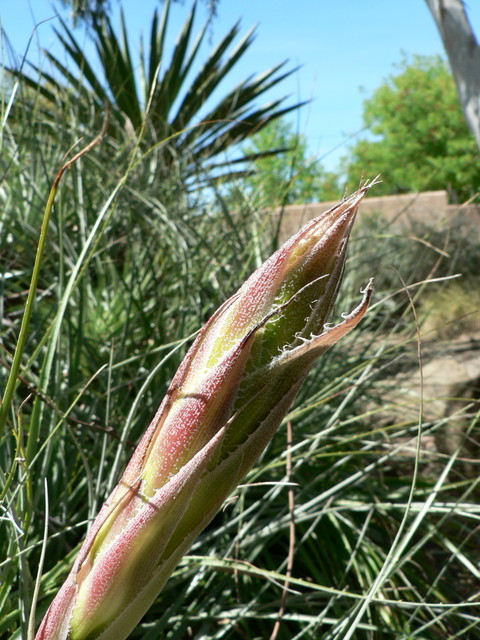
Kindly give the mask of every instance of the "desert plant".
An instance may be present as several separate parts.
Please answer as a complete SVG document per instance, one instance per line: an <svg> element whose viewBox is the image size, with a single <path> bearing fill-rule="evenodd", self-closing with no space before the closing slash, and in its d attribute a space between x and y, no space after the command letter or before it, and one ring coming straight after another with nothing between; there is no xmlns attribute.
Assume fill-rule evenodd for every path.
<svg viewBox="0 0 480 640"><path fill-rule="evenodd" d="M372 227L353 236L337 311L351 310L365 276L376 273L376 294L361 332L354 332L314 366L277 436L242 484L194 544L131 637L144 640L261 638L294 639L429 639L479 636L478 503L475 479L450 480L459 459L432 452L425 444L452 419L465 418L468 434L478 426L478 409L471 403L460 414L433 421L421 420L420 405L399 392L397 368L418 366L415 323L407 295L389 264L396 266L410 286L426 275L415 273L426 244ZM274 242L274 228L263 210L226 211L221 202L199 194L165 199L155 190L155 151L147 155L123 138L106 135L101 144L70 169L60 187L50 224L28 336L13 403L0 444L0 637L11 640L27 637L28 618L46 530L48 535L36 609L40 618L65 579L90 522L116 482L119 473L164 394L190 338L215 310L263 260ZM54 173L66 151L85 131L73 104L59 125L40 102L16 92L13 114L3 111L1 169L1 330L0 387L4 390L25 304L46 198ZM446 251L456 263L475 252L473 233L459 244L444 245L429 234L424 240ZM24 464L28 439L34 436L38 446L30 466ZM428 261L441 255L433 249Z"/></svg>
<svg viewBox="0 0 480 640"><path fill-rule="evenodd" d="M152 20L147 50L140 42L138 61L132 56L124 15L120 15L120 35L116 33L108 16L93 21L91 32L97 56L96 64L89 56L66 23L61 21L62 28L56 34L67 56L76 69L76 73L50 52L44 52L52 67L51 73L32 64L36 78L20 70L16 72L26 84L39 94L42 107L51 113L68 113L74 107L83 126L91 121L92 113L96 116L97 128L107 109L110 117L109 135L122 140L131 138L144 151L157 144L160 156L156 163L156 181L171 179L173 170L180 176L181 182L191 186L191 180L226 178L236 173L234 158L225 161L224 153L277 118L297 108L299 104L283 106L284 98L278 98L258 106L257 101L294 71L282 71L283 63L247 79L228 91L216 102L216 93L228 78L231 71L253 43L254 29L246 33L234 47L240 24L234 25L212 50L205 61L201 63L202 49L208 25L204 26L193 40L195 5L190 12L180 32L170 57L166 43L171 0L165 1L161 17L155 12ZM239 162L249 160L239 155Z"/></svg>

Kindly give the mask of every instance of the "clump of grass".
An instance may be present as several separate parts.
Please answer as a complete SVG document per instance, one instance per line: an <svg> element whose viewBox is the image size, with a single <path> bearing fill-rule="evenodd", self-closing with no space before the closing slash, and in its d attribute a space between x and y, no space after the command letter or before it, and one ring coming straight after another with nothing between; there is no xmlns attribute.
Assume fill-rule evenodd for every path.
<svg viewBox="0 0 480 640"><path fill-rule="evenodd" d="M462 279L457 282L463 282L465 289L475 288L480 257L480 242L477 235L469 232L469 227L463 227L457 218L447 224L443 221L441 227L427 226L419 220L412 222L408 228L387 222L379 215L370 214L359 220L354 236L358 244L357 259L359 268L362 274L370 269L372 264L377 264L377 286L392 292L400 288L402 279L409 287L417 283L412 291L414 300L420 290L422 299L425 291L433 291L432 285L422 286L422 281L461 275ZM398 305L395 317L398 321L406 303ZM393 301L388 306L393 309Z"/></svg>
<svg viewBox="0 0 480 640"><path fill-rule="evenodd" d="M415 318L392 263L408 285L428 278L432 263L424 270L412 256L414 246L425 257L426 245L399 234L371 228L354 238L338 312L348 310L368 276L377 275L376 299L363 329L327 355L311 374L277 438L243 484L195 544L133 636L144 640L201 637L213 639L271 637L277 621L277 640L307 639L479 637L478 504L474 496L477 479L453 487L449 474L455 458L438 457L435 474L423 472L431 461L415 448L420 430L426 437L442 427L442 420L428 422L406 413L402 400L390 407L395 417L388 425L379 419L400 361L413 368L417 363ZM138 162L129 142L123 146L105 136L103 143L70 170L61 186L52 216L26 345L7 429L0 437L1 502L0 539L0 636L16 639L25 637L45 531L47 538L37 609L39 619L64 579L89 522L108 493L159 402L191 336L216 306L235 290L273 246L276 234L264 214L246 207L239 213L225 210L219 197L178 193L175 182L157 187L148 172L154 168L155 150L147 157L153 162ZM6 381L20 326L48 190L64 153L85 131L86 123L77 121L73 107L61 128L33 109L28 123L8 118L3 132L2 175L2 348L0 376ZM27 466L25 452L35 433L35 448ZM448 254L459 258L462 248L450 242ZM454 272L442 255L442 276ZM478 422L478 414L470 413L469 429ZM439 254L433 250L427 257L435 266ZM293 426L290 445L285 425Z"/></svg>
<svg viewBox="0 0 480 640"><path fill-rule="evenodd" d="M443 340L455 339L463 335L468 337L480 331L480 289L473 280L467 281L462 277L453 281L446 282L431 288L422 296L420 310L422 318L422 332L426 337L430 335Z"/></svg>

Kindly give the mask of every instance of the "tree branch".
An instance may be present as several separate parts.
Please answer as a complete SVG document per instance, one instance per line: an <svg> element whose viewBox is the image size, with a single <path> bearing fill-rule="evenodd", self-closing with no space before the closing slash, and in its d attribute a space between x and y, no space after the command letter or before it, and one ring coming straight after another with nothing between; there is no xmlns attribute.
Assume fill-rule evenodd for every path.
<svg viewBox="0 0 480 640"><path fill-rule="evenodd" d="M437 26L448 57L457 88L460 101L467 123L475 138L477 145L480 150L480 48L466 13L463 0L425 0Z"/></svg>

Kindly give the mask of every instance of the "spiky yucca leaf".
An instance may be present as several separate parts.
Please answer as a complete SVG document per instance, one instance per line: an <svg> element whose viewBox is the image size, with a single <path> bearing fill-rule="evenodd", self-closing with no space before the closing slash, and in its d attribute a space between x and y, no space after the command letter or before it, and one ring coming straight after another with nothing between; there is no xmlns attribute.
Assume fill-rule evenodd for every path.
<svg viewBox="0 0 480 640"><path fill-rule="evenodd" d="M207 29L206 23L194 39L193 32L196 6L188 15L171 54L166 45L171 1L165 1L161 17L155 12L151 23L148 52L140 42L138 59L132 54L124 15L120 15L120 34L116 32L109 18L93 21L92 33L101 73L65 22L61 20L61 29L54 30L68 58L73 63L75 71L50 52L45 53L55 72L49 73L32 64L38 78L20 72L27 85L38 90L53 111L76 104L86 123L92 107L101 120L107 108L111 119L110 134L119 137L143 135L144 150L158 143L163 148L162 161L157 164L163 177L167 175L172 165L181 166L182 180L189 182L194 176L198 179L199 167L211 176L224 178L231 174L219 170L224 164L223 153L276 119L302 105L283 106L284 98L257 104L268 91L289 76L294 70L282 71L285 62L249 78L233 87L217 100L214 94L222 83L228 80L230 72L254 42L254 29L250 30L233 46L240 30L237 22L218 42L202 64L200 59Z"/></svg>

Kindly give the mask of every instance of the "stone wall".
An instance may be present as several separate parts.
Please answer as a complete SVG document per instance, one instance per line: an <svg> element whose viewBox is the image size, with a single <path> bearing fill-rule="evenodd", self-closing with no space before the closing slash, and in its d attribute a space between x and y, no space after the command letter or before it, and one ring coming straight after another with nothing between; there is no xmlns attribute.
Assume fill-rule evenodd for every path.
<svg viewBox="0 0 480 640"><path fill-rule="evenodd" d="M480 232L480 205L449 205L447 191L432 191L413 194L407 194L391 196L368 196L362 201L359 211L359 216L379 215L397 229L405 228L410 229L413 223L418 222L428 225L442 227L463 226L468 233L473 226L472 231L476 233ZM277 218L282 211L281 240L285 239L295 232L307 221L319 215L335 205L338 201L285 206L283 210L277 209L273 213Z"/></svg>

